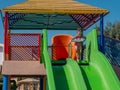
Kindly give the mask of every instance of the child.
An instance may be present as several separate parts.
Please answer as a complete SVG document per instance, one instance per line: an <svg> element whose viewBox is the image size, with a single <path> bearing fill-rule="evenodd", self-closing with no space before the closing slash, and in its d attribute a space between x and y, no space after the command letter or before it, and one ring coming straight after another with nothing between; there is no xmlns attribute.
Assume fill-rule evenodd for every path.
<svg viewBox="0 0 120 90"><path fill-rule="evenodd" d="M80 56L82 52L82 42L86 39L83 35L82 37L82 30L79 28L77 28L77 35L70 40L74 42L75 42L76 51L77 61L81 60L80 59ZM82 41L82 39L83 39L83 40Z"/></svg>

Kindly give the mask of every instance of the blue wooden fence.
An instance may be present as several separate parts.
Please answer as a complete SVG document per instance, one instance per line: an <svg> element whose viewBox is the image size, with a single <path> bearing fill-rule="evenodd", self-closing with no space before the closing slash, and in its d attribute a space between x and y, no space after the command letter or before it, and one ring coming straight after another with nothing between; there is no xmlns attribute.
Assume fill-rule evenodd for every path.
<svg viewBox="0 0 120 90"><path fill-rule="evenodd" d="M105 54L109 59L111 64L117 65L120 66L120 41L118 40L117 40L107 37L104 38L105 42Z"/></svg>
<svg viewBox="0 0 120 90"><path fill-rule="evenodd" d="M104 37L104 43L105 41L104 46L104 53L107 57L111 64L114 65L120 66L120 40L116 40L112 38L106 37ZM102 51L102 47L100 45L100 36L98 36L98 38L99 50Z"/></svg>

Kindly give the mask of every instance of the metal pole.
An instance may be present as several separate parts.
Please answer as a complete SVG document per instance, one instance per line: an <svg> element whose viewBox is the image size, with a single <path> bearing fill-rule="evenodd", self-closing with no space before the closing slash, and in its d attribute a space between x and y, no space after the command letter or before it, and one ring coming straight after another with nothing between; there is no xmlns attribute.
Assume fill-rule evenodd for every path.
<svg viewBox="0 0 120 90"><path fill-rule="evenodd" d="M104 53L104 25L103 14L101 14L100 17L100 48L103 53Z"/></svg>
<svg viewBox="0 0 120 90"><path fill-rule="evenodd" d="M4 59L5 61L9 59L8 56L8 12L5 12L4 23ZM5 82L2 84L6 84L2 87L5 88L2 90L10 90L10 76L6 76L8 75L4 76L3 82Z"/></svg>
<svg viewBox="0 0 120 90"><path fill-rule="evenodd" d="M3 90L8 90L8 77L9 76L5 75L3 77Z"/></svg>
<svg viewBox="0 0 120 90"><path fill-rule="evenodd" d="M4 53L5 57L5 60L8 60L8 14L9 13L5 12L4 25L4 49L5 53L4 51L5 55Z"/></svg>
<svg viewBox="0 0 120 90"><path fill-rule="evenodd" d="M41 76L40 79L40 90L43 90L43 76Z"/></svg>

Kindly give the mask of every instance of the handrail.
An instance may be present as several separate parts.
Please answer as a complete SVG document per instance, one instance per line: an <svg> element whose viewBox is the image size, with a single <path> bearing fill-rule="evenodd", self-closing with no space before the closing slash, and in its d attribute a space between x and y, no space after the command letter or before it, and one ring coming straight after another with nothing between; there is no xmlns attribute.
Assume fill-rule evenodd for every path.
<svg viewBox="0 0 120 90"><path fill-rule="evenodd" d="M45 66L46 70L47 78L48 86L49 90L56 90L55 85L55 83L53 75L52 65L50 57L48 52L48 48L47 44L48 46L47 40L48 42L47 37L47 30L45 29L43 29L43 39L42 37L43 46L42 44L43 50L42 48L43 52L42 50L43 56L43 62Z"/></svg>

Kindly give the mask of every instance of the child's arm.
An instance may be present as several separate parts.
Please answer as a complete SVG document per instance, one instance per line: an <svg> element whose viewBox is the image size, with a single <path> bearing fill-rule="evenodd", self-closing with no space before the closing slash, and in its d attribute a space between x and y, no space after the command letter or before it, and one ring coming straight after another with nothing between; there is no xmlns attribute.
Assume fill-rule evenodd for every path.
<svg viewBox="0 0 120 90"><path fill-rule="evenodd" d="M76 40L76 36L74 37L69 41L72 42L75 38Z"/></svg>

